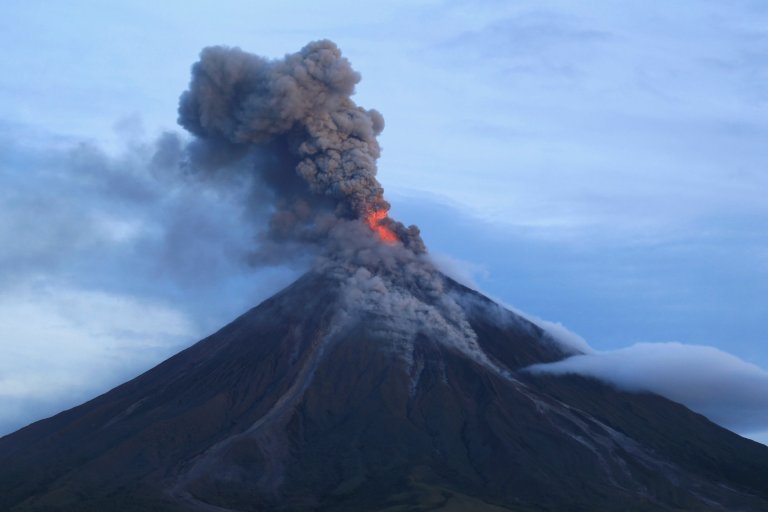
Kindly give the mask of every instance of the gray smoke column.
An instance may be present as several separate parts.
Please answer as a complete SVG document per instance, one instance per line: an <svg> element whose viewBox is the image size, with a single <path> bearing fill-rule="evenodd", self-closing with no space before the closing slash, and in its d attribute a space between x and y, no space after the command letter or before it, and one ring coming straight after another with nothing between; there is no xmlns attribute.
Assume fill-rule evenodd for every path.
<svg viewBox="0 0 768 512"><path fill-rule="evenodd" d="M384 120L379 112L358 107L351 98L361 77L332 41L320 40L309 44L298 52L277 60L270 60L234 48L218 46L205 48L193 68L189 88L180 98L179 123L198 138L187 153L194 159L212 161L240 158L247 162L256 184L271 191L269 242L322 243L331 231L348 222L364 222L384 243L401 243L415 253L424 253L424 247L416 226L406 227L388 217L389 204L385 201L383 188L376 178L376 162L381 152L376 137L383 130Z"/></svg>

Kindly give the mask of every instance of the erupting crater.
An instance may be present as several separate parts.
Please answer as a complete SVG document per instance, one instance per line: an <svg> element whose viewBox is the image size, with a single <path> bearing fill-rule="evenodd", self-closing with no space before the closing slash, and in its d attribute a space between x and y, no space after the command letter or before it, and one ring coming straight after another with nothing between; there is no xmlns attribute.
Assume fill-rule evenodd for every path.
<svg viewBox="0 0 768 512"><path fill-rule="evenodd" d="M365 221L371 230L375 232L381 240L389 244L393 244L399 240L396 234L388 225L388 210L376 210L371 212L366 216Z"/></svg>

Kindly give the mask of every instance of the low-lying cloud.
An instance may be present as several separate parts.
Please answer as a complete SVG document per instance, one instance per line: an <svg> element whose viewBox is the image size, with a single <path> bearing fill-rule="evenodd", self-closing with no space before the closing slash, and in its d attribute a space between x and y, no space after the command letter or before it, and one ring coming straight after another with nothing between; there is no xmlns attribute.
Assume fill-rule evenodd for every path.
<svg viewBox="0 0 768 512"><path fill-rule="evenodd" d="M130 378L183 347L198 333L198 328L181 308L164 302L93 290L86 290L43 279L38 279L0 291L0 323L3 327L3 342L0 349L0 436L31 421L59 412L63 407L72 406Z"/></svg>
<svg viewBox="0 0 768 512"><path fill-rule="evenodd" d="M649 391L679 402L704 415L713 421L735 431L747 434L768 430L768 371L713 347L670 342L666 343L640 343L621 349L574 356L558 362L531 366L529 371L559 374L577 374L595 377L613 384L622 389L630 391Z"/></svg>

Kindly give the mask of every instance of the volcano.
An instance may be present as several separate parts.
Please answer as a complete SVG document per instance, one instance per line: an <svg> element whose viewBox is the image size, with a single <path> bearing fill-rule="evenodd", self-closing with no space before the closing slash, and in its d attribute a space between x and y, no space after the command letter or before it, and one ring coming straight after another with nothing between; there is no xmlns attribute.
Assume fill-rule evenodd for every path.
<svg viewBox="0 0 768 512"><path fill-rule="evenodd" d="M680 405L654 394L630 394L579 376L537 376L525 371L529 365L563 359L575 352L534 324L435 271L415 286L383 272L351 267L315 270L220 330L140 376L91 401L0 439L0 509L10 511L420 511L577 511L768 510L768 448L732 433Z"/></svg>

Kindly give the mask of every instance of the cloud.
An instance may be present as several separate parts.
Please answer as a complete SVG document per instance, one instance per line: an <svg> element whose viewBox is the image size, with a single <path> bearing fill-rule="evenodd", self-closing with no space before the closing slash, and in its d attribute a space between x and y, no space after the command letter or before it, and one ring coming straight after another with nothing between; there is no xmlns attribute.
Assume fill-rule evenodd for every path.
<svg viewBox="0 0 768 512"><path fill-rule="evenodd" d="M63 148L27 145L10 137L0 141L0 147L12 149L16 157L4 166L0 174L3 215L0 219L0 238L4 248L0 255L0 281L16 277L21 273L65 268L78 262L98 265L105 260L135 258L137 253L156 262L159 270L179 280L189 279L183 272L192 272L196 280L205 279L215 273L224 254L240 250L244 259L249 234L234 201L226 200L237 192L220 187L213 191L203 190L194 183L164 183L152 174L151 158L155 147L149 144L124 147L118 155L111 155L94 145L82 142ZM185 251L191 245L197 246L195 252ZM179 244L179 238L185 238L189 245ZM197 265L188 264L192 257L198 261ZM216 229L205 229L215 223Z"/></svg>
<svg viewBox="0 0 768 512"><path fill-rule="evenodd" d="M622 349L575 356L559 362L531 366L529 371L562 374L572 373L595 377L629 391L649 391L679 402L704 415L713 421L741 433L765 431L768 427L768 372L759 367L713 347L671 343L639 343Z"/></svg>
<svg viewBox="0 0 768 512"><path fill-rule="evenodd" d="M571 353L592 354L594 350L583 337L570 330L561 322L545 320L534 315L525 312L517 308L496 300L496 302L503 305L504 307L541 328L550 335L552 339L561 345L567 352Z"/></svg>
<svg viewBox="0 0 768 512"><path fill-rule="evenodd" d="M282 266L257 270L248 265L259 220L267 218L245 201L243 187L225 174L204 180L182 179L152 159L164 136L156 143L130 137L119 150L108 152L94 144L68 139L22 126L0 125L0 322L4 330L0 342L0 434L83 401L135 375L234 318L291 281L300 269Z"/></svg>
<svg viewBox="0 0 768 512"><path fill-rule="evenodd" d="M268 215L246 199L255 199L235 174L225 169L217 176L179 176L177 170L157 160L156 155L174 136L164 136L155 141L130 139L118 151L108 152L95 144L79 141L62 141L49 133L36 133L22 129L0 129L0 147L5 155L0 170L0 247L0 288L40 275L53 276L83 283L88 286L168 296L171 292L211 293L226 286L229 280L242 279L253 283L249 262L260 221L266 221Z"/></svg>
<svg viewBox="0 0 768 512"><path fill-rule="evenodd" d="M590 354L594 351L583 337L568 329L566 326L559 322L544 320L532 315L517 310L517 313L543 329L551 335L556 341L569 348L583 353Z"/></svg>
<svg viewBox="0 0 768 512"><path fill-rule="evenodd" d="M430 252L429 257L435 266L442 272L456 281L464 285L478 291L479 287L477 281L478 276L486 279L490 276L488 270L482 265L446 254L438 252Z"/></svg>
<svg viewBox="0 0 768 512"><path fill-rule="evenodd" d="M3 327L3 341L0 346L0 434L19 428L31 420L59 412L63 407L77 404L133 376L174 353L200 335L199 329L183 311L169 304L144 298L73 287L46 280L32 282L7 288L0 292L0 323Z"/></svg>
<svg viewBox="0 0 768 512"><path fill-rule="evenodd" d="M444 43L446 49L492 62L499 67L501 71L530 74L538 72L557 77L572 78L572 75L580 73L579 64L596 53L595 46L608 44L614 37L609 31L583 26L577 17L551 11L537 9L515 13L501 18L497 15L480 29L462 32Z"/></svg>

